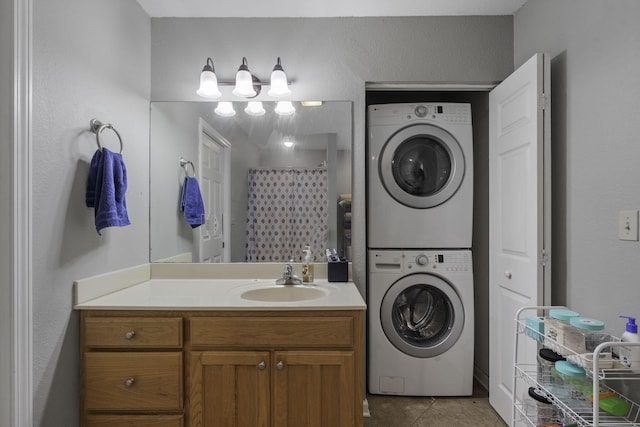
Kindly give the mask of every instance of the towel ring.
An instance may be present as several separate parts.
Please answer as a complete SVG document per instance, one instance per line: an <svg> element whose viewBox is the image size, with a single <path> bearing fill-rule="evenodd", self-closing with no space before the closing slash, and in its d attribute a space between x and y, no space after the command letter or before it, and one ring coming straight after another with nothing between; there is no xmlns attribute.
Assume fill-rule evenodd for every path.
<svg viewBox="0 0 640 427"><path fill-rule="evenodd" d="M123 143L122 139L120 135L114 127L110 124L105 124L96 119L92 119L90 122L90 130L96 134L96 140L98 149L102 151L102 145L100 139L100 134L106 129L111 129L115 133L118 138L120 146L120 155L123 151Z"/></svg>
<svg viewBox="0 0 640 427"><path fill-rule="evenodd" d="M195 167L192 161L184 159L182 156L180 159L180 165L185 171L186 176L189 177L195 177L196 174ZM191 165L192 171L192 176L189 176L187 165Z"/></svg>

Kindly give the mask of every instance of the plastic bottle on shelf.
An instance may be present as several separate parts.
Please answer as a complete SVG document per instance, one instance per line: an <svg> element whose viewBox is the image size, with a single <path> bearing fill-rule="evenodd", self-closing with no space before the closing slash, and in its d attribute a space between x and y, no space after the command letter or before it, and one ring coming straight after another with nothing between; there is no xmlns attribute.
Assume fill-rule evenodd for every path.
<svg viewBox="0 0 640 427"><path fill-rule="evenodd" d="M314 281L314 275L313 256L309 245L306 245L303 253L305 254L304 259L302 270L303 282L310 283Z"/></svg>
<svg viewBox="0 0 640 427"><path fill-rule="evenodd" d="M544 318L544 334L545 332L544 346L563 356L566 356L572 352L565 347L565 336L568 329L571 328L570 323L570 319L573 317L578 317L580 313L565 309L550 309L547 317Z"/></svg>
<svg viewBox="0 0 640 427"><path fill-rule="evenodd" d="M620 360L623 365L634 370L636 372L640 372L640 346L625 346L620 348ZM628 316L621 316L619 317L628 319L626 326L625 331L621 336L621 342L633 342L638 343L640 340L638 333L638 329L635 318Z"/></svg>

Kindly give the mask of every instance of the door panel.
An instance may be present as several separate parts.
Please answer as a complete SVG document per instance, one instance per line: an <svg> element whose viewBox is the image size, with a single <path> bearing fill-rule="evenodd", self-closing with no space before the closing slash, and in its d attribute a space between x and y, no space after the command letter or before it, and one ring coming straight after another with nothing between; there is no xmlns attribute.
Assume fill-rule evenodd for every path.
<svg viewBox="0 0 640 427"><path fill-rule="evenodd" d="M274 404L273 427L351 427L355 425L354 414L355 410L354 369L354 353L350 351L288 351L275 353L276 371L274 375Z"/></svg>
<svg viewBox="0 0 640 427"><path fill-rule="evenodd" d="M270 381L269 370L270 362L269 351L206 351L204 352L192 352L190 375L190 427L241 427L246 426L269 427L269 393Z"/></svg>
<svg viewBox="0 0 640 427"><path fill-rule="evenodd" d="M512 417L513 361L516 311L523 306L544 305L550 303L550 266L548 260L550 245L550 188L549 117L548 98L550 91L548 58L543 54L536 54L490 93L489 201L490 255L490 320L490 403L506 422L510 423ZM535 347L530 352L531 363L535 363Z"/></svg>

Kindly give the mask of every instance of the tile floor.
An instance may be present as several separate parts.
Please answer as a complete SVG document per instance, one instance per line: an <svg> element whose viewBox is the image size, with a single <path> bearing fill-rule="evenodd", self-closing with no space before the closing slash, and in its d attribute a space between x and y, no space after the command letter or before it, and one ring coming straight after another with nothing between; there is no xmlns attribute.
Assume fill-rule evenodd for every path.
<svg viewBox="0 0 640 427"><path fill-rule="evenodd" d="M487 391L480 384L475 384L472 397L418 397L367 395L371 417L364 417L364 427L425 427L430 426L465 427L469 426L478 427L506 427L507 425L489 404Z"/></svg>

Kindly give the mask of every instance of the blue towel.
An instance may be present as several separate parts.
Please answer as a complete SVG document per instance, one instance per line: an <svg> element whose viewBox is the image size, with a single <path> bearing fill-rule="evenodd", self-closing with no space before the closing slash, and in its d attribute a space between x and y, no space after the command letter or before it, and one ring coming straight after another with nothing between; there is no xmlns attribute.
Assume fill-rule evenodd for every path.
<svg viewBox="0 0 640 427"><path fill-rule="evenodd" d="M94 207L94 212L96 229L99 235L103 228L115 226L125 226L130 224L126 207L125 195L127 186L126 170L121 153L112 152L105 148L97 150L91 161L87 183L86 200L87 207Z"/></svg>
<svg viewBox="0 0 640 427"><path fill-rule="evenodd" d="M184 214L185 220L192 228L196 228L205 223L205 214L204 205L197 179L193 177L185 177L182 189L180 209Z"/></svg>

